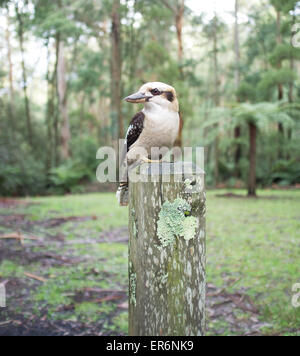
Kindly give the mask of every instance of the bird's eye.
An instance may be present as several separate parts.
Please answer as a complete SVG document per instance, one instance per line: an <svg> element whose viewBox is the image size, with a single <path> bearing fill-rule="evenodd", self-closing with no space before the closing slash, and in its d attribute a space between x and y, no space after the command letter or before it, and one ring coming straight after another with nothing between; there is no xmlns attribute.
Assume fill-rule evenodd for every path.
<svg viewBox="0 0 300 356"><path fill-rule="evenodd" d="M152 89L151 92L152 95L160 95L160 91L156 88L157 89Z"/></svg>

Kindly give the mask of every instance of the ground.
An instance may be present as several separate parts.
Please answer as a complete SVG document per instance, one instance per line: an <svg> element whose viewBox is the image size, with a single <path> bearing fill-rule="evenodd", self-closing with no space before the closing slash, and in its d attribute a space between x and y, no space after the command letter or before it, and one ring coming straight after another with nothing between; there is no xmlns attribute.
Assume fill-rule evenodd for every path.
<svg viewBox="0 0 300 356"><path fill-rule="evenodd" d="M5 284L7 295L7 307L0 309L0 335L126 335L128 316L127 288L128 282L127 271L128 211L123 208L118 208L113 193L74 196L9 200L0 199L0 283ZM299 259L300 253L300 191L259 191L259 199L249 199L222 191L209 191L207 201L207 277L208 281L207 302L207 335L300 335L300 308L296 309L292 306L292 286L300 281Z"/></svg>

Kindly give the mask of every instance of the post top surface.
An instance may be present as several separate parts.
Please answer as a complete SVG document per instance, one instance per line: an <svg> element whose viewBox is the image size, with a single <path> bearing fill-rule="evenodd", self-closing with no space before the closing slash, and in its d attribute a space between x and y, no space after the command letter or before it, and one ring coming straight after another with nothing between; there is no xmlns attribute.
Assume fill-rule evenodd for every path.
<svg viewBox="0 0 300 356"><path fill-rule="evenodd" d="M205 175L205 171L203 170L192 162L162 162L160 163L146 163L140 166L140 175L149 175L151 176L156 175L162 175L160 176L169 175Z"/></svg>

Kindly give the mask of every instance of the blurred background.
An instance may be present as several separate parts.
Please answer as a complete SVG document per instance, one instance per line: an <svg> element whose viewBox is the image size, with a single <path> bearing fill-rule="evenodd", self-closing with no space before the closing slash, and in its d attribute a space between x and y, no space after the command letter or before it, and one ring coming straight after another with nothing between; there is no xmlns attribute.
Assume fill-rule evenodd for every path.
<svg viewBox="0 0 300 356"><path fill-rule="evenodd" d="M114 193L115 186L96 183L96 152L100 146L116 146L119 138L123 138L132 117L139 108L122 102L122 98L136 91L147 81L163 81L175 87L180 100L183 129L178 141L184 146L205 146L205 166L208 191L207 238L207 334L215 335L300 335L300 309L291 302L297 298L295 286L299 282L300 180L300 2L292 0L220 0L210 1L188 0L0 0L0 284L6 288L7 308L0 308L0 335L126 335L128 318L127 276L128 252L128 210L118 208Z"/></svg>
<svg viewBox="0 0 300 356"><path fill-rule="evenodd" d="M255 179L259 187L276 185L288 186L300 183L299 108L299 80L300 60L298 16L300 12L297 1L236 1L232 0L203 2L192 0L180 1L132 0L41 1L1 1L0 70L0 166L0 195L35 195L84 191L94 180L97 164L95 153L100 146L115 145L118 138L124 138L129 122L138 108L121 102L122 98L137 90L144 83L150 81L162 81L175 86L179 96L183 123L182 142L184 146L206 146L207 185L213 187L249 187L250 193L255 193Z"/></svg>

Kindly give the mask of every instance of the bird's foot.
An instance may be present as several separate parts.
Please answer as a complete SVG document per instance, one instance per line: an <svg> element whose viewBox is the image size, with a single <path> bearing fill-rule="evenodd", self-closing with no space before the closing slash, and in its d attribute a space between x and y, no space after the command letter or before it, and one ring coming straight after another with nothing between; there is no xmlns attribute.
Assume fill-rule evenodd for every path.
<svg viewBox="0 0 300 356"><path fill-rule="evenodd" d="M152 160L146 157L142 157L144 158L141 158L141 163L148 163L146 164L154 163L158 163L158 164L163 162L163 160Z"/></svg>

